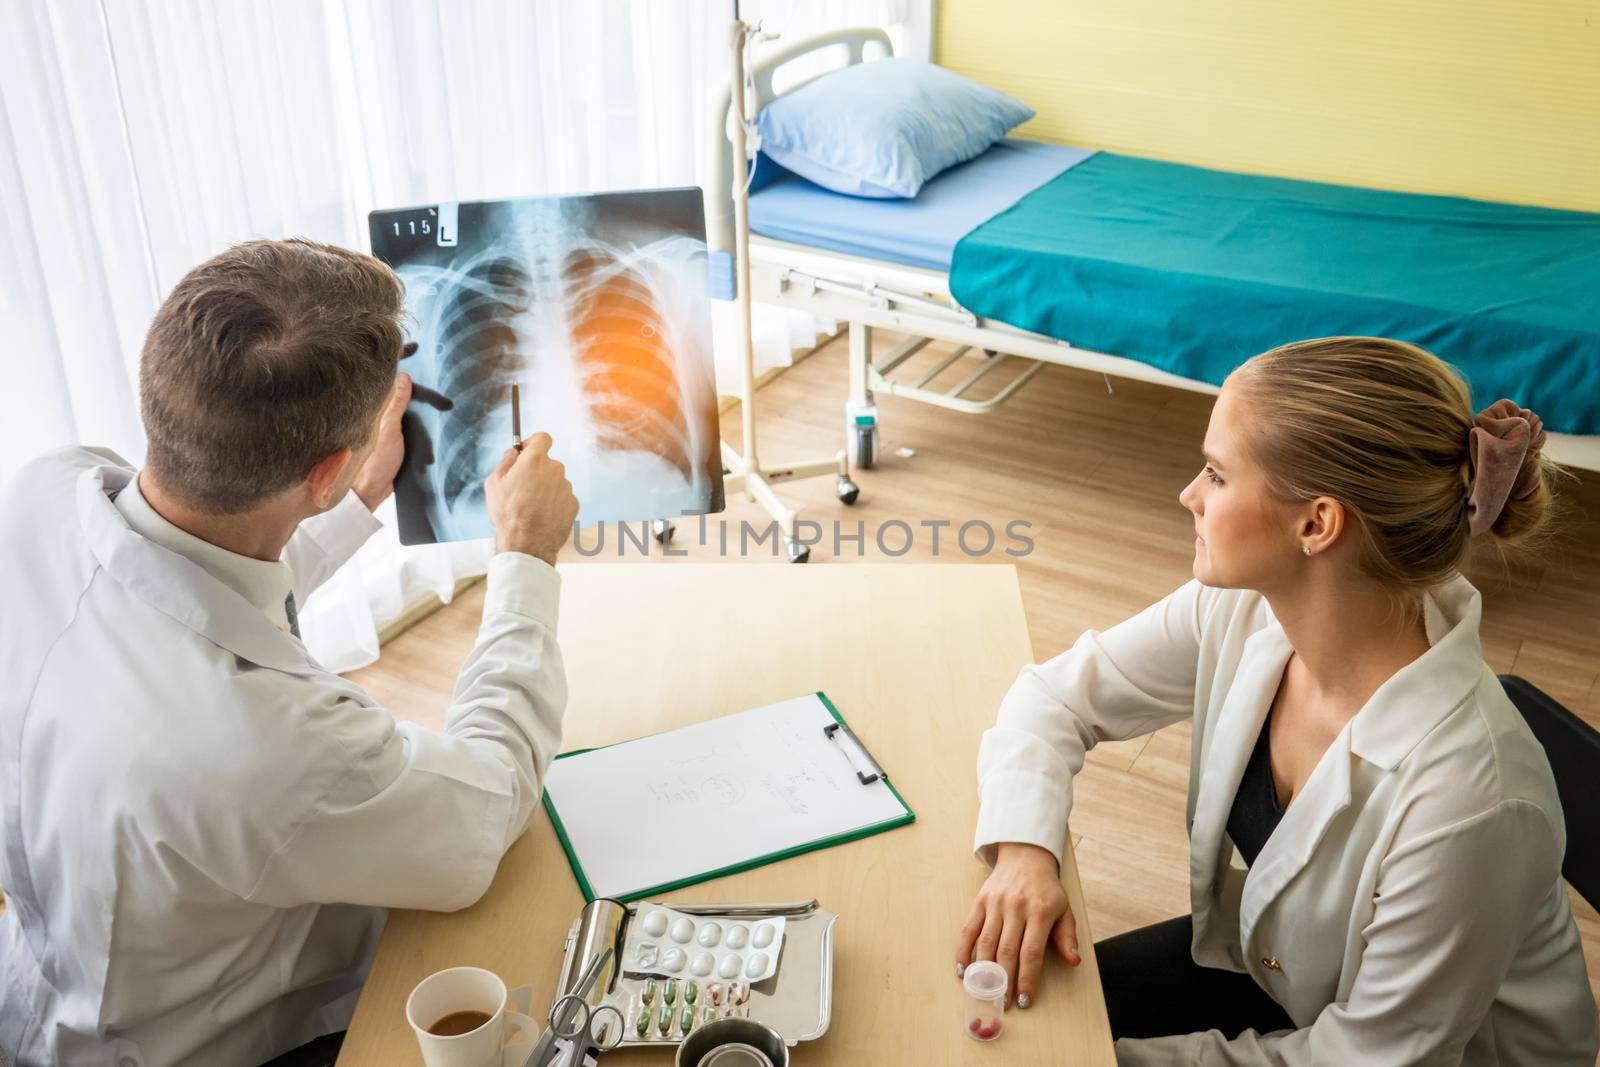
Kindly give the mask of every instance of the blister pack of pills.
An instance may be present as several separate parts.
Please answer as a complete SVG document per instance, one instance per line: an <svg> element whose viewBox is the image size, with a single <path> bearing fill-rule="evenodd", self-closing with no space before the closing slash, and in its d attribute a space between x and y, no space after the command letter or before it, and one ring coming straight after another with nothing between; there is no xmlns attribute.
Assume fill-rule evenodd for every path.
<svg viewBox="0 0 1600 1067"><path fill-rule="evenodd" d="M629 925L624 946L623 970L636 974L685 979L760 982L776 973L784 937L785 917L777 916L750 920L691 915L663 906L652 905L641 908L637 919Z"/></svg>

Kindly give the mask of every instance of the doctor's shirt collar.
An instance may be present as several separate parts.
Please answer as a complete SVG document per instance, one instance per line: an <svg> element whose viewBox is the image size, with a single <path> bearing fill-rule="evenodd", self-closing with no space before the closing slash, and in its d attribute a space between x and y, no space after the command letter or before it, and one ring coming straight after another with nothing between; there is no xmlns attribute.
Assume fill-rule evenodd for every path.
<svg viewBox="0 0 1600 1067"><path fill-rule="evenodd" d="M250 663L295 673L313 669L303 648L250 600L196 561L135 531L111 498L127 490L135 476L132 470L116 466L96 466L83 471L78 477L77 496L78 514L88 545L105 572L141 600ZM287 595L289 576L285 567L283 595Z"/></svg>

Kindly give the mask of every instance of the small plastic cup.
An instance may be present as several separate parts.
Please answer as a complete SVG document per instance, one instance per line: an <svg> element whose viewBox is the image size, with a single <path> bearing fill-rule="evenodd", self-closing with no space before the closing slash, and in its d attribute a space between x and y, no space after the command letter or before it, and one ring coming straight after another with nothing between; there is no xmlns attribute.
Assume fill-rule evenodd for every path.
<svg viewBox="0 0 1600 1067"><path fill-rule="evenodd" d="M1008 987L1008 976L1003 967L992 961L976 961L967 966L962 977L966 996L965 1028L968 1036L979 1041L992 1041L999 1037L1004 1027L1004 1013Z"/></svg>

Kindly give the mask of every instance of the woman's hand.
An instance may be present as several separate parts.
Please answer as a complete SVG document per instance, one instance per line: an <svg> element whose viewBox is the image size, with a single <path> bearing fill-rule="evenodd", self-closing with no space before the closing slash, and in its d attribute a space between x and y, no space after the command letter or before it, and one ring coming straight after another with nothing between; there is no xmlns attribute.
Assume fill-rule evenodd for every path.
<svg viewBox="0 0 1600 1067"><path fill-rule="evenodd" d="M1053 854L1039 846L1017 843L1003 843L999 845L995 865L978 894L969 917L960 934L957 955L958 976L974 960L995 960L1006 970L1018 1007L1027 1008L1036 994L1047 943L1052 944L1069 966L1082 962L1077 947L1075 921L1060 879L1059 866Z"/></svg>

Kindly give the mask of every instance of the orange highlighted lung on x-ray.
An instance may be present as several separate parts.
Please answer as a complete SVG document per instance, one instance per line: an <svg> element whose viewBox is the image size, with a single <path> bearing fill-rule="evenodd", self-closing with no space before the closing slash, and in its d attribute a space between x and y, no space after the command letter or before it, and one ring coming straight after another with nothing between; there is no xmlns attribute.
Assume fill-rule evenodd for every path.
<svg viewBox="0 0 1600 1067"><path fill-rule="evenodd" d="M412 544L493 536L483 500L483 481L512 441L515 420L524 436L548 432L580 500L580 523L668 518L721 511L724 499L712 357L703 208L698 188L443 204L371 213L372 253L391 265L406 285L408 337L419 345L403 368L414 378L414 397L403 422L407 453L396 486L401 541ZM512 385L520 400L514 421Z"/></svg>

